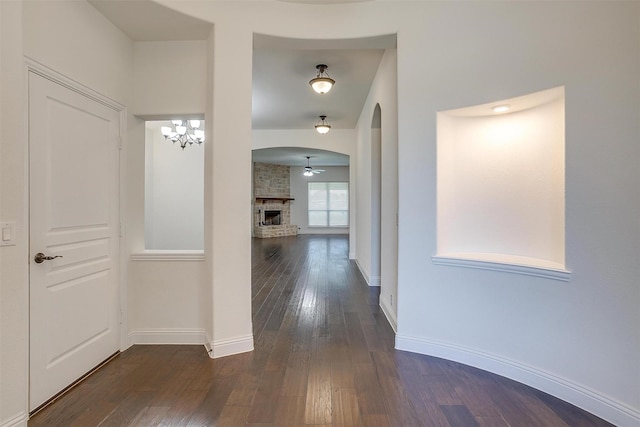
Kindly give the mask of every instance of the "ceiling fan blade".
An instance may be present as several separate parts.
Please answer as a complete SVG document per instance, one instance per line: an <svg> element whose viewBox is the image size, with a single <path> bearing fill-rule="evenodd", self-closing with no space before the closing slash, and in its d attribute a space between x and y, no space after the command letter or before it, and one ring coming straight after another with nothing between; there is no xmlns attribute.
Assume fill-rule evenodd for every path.
<svg viewBox="0 0 640 427"><path fill-rule="evenodd" d="M324 170L315 170L315 169L311 171L315 174L321 173L326 171Z"/></svg>

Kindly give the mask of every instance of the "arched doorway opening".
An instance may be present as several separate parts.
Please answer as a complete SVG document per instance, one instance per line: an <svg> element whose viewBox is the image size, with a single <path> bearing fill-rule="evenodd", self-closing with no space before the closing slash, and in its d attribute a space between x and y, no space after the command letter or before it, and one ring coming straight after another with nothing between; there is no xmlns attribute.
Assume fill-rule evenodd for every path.
<svg viewBox="0 0 640 427"><path fill-rule="evenodd" d="M371 268L370 285L380 285L381 279L381 245L382 235L381 214L382 208L381 204L382 182L382 154L381 117L381 109L379 104L376 104L371 123L371 163L370 167L371 173Z"/></svg>

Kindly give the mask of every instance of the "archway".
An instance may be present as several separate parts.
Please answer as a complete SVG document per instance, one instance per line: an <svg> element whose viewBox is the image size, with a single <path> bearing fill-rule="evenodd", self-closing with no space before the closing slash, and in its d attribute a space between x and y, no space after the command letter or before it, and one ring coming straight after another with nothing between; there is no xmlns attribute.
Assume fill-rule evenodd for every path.
<svg viewBox="0 0 640 427"><path fill-rule="evenodd" d="M381 117L381 109L379 104L376 104L371 123L371 163L370 167L371 171L371 268L370 285L380 285L381 279L381 234L382 236L381 215L382 208L381 203L382 184L381 169L382 156Z"/></svg>

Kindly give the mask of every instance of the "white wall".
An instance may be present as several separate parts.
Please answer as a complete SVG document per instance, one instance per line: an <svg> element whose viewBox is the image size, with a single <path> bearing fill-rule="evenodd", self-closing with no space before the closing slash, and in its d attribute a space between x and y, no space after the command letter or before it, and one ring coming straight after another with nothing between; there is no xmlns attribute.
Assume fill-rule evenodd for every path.
<svg viewBox="0 0 640 427"><path fill-rule="evenodd" d="M384 55L371 93L376 95L369 98L368 105L376 98L381 108L381 245L381 283L380 304L394 329L397 329L398 303L399 296L398 287L398 190L399 186L398 175L398 112L397 71L397 50L387 50Z"/></svg>
<svg viewBox="0 0 640 427"><path fill-rule="evenodd" d="M640 425L640 337L639 286L640 237L637 218L640 211L638 126L640 54L637 35L640 4L599 2L578 4L533 2L524 4L472 3L448 4L433 15L417 14L407 24L398 45L399 157L400 194L398 347L458 360L520 380L586 408L618 425ZM507 273L432 265L428 260L436 251L435 119L437 111L478 104L562 85L566 87L566 265L573 272L569 284Z"/></svg>
<svg viewBox="0 0 640 427"><path fill-rule="evenodd" d="M26 90L24 55L56 71L97 92L126 105L130 99L133 50L132 42L86 2L68 1L49 2L43 1L17 2L0 2L1 77L2 91L0 117L1 142L0 165L2 187L0 203L1 221L16 221L16 246L0 248L2 271L0 278L0 335L2 340L0 350L0 425L26 425L28 414L28 322L29 317L28 298L28 263L24 261L29 258L27 210L28 181L27 175Z"/></svg>
<svg viewBox="0 0 640 427"><path fill-rule="evenodd" d="M393 328L397 329L397 313L398 287L397 283L398 243L397 217L398 213L398 118L397 95L397 53L394 48L385 51L369 94L364 106L357 125L358 135L358 205L358 238L357 263L368 283L380 285L380 305ZM376 214L372 211L375 207L372 180L365 178L374 174L373 167L377 145L376 137L380 138L380 191L379 200L380 242L379 277L375 278L376 272L374 261L368 262L375 256L372 250L375 236L373 231ZM377 104L380 106L381 120L381 129L372 129L371 126Z"/></svg>
<svg viewBox="0 0 640 427"><path fill-rule="evenodd" d="M309 227L308 222L308 182L349 182L349 167L328 167L320 165L313 165L313 169L324 169L324 172L309 177L303 176L304 167L290 167L290 184L291 196L295 199L291 204L291 224L295 224L299 226L298 234L349 234L349 227Z"/></svg>
<svg viewBox="0 0 640 427"><path fill-rule="evenodd" d="M303 130L252 130L252 149L259 149L277 147L298 147L320 149L337 152L343 154L349 155L349 166L350 199L349 258L354 259L356 255L356 219L357 215L356 208L357 204L355 191L356 187L356 134L355 130L333 129L328 134L320 135L313 129Z"/></svg>
<svg viewBox="0 0 640 427"><path fill-rule="evenodd" d="M132 262L129 269L129 306L133 308L129 315L129 330L128 334L129 344L143 343L166 344L204 344L207 339L205 325L211 320L207 318L207 311L201 302L206 291L202 285L206 274L205 263L201 261L170 261L165 259Z"/></svg>
<svg viewBox="0 0 640 427"><path fill-rule="evenodd" d="M159 119L176 118L202 118L205 110L207 67L207 41L188 41L136 42L134 46L134 99L131 108L132 113L136 115Z"/></svg>
<svg viewBox="0 0 640 427"><path fill-rule="evenodd" d="M238 19L215 19L215 29L210 38L209 49L212 65L210 86L207 87L206 129L208 142L205 146L205 199L205 251L208 255L209 282L213 284L211 297L212 305L213 357L253 350L251 307L251 229L252 211L251 109L252 87L251 83L253 34L244 30Z"/></svg>
<svg viewBox="0 0 640 427"><path fill-rule="evenodd" d="M125 105L129 104L132 99L133 46L132 41L88 3L83 1L35 1L22 1L24 12L24 25L23 30L25 55L90 88Z"/></svg>
<svg viewBox="0 0 640 427"><path fill-rule="evenodd" d="M206 165L205 206L211 217L205 220L206 281L213 286L202 288L208 319L206 328L221 346L247 348L251 331L250 313L251 95L252 33L299 38L348 38L397 33L399 202L398 347L454 359L512 377L571 401L619 425L640 426L640 323L638 278L640 274L640 234L638 230L640 173L640 79L640 3L634 2L372 2L312 5L281 2L163 2L215 23L215 34L207 43L209 70L206 97L207 132L215 142L205 147ZM429 260L436 250L436 112L515 96L562 85L566 87L566 263L572 274L569 284L506 273L432 265ZM5 127L24 121L23 80L18 70L24 33L24 53L129 106L132 47L129 41L85 2L25 2L24 32L20 32L20 4L1 2L3 87L1 118L2 213L16 218L18 229L25 230L25 134ZM26 406L26 271L27 239L19 235L17 247L2 249L2 341L1 422L24 423ZM213 225L222 212L235 218L227 229L215 229ZM130 134L142 142L144 135L136 121L130 121ZM331 13L332 25L315 18L315 12ZM354 183L358 159L352 158L350 182ZM231 179L237 186L224 187Z"/></svg>
<svg viewBox="0 0 640 427"><path fill-rule="evenodd" d="M134 96L131 108L137 116L130 121L127 172L127 246L133 257L128 263L128 343L180 343L201 344L210 343L213 339L211 291L212 283L209 278L203 254L196 254L193 250L204 250L204 153L207 142L198 146L189 146L183 150L156 134L157 142L152 156L145 156L146 129L143 117L151 120L185 117L203 117L205 110L209 53L206 41L134 42L133 68ZM189 176L155 173L154 160L157 165L172 166L178 163L190 169ZM149 208L160 215L149 224L145 219L145 201ZM180 211L185 204L196 204L195 210L184 215ZM155 242L149 247L145 248L145 228ZM145 185L151 179L152 198L145 195ZM154 252L148 253L145 249L164 249L161 253ZM199 222L199 228L188 226L192 222ZM199 162L199 168L189 167L194 162ZM170 56L177 61L166 61ZM175 244L168 244L167 237Z"/></svg>
<svg viewBox="0 0 640 427"><path fill-rule="evenodd" d="M0 247L0 425L4 426L11 422L26 422L28 407L28 269L24 260L28 257L28 234L26 216L26 140L25 136L26 120L24 113L26 106L24 96L25 87L22 51L22 8L19 2L0 2L0 100L0 221L16 221L16 246Z"/></svg>
<svg viewBox="0 0 640 427"><path fill-rule="evenodd" d="M370 147L371 159L369 168L370 170L370 182L371 190L368 196L370 197L369 204L370 204L371 224L370 232L371 238L371 277L369 281L369 285L380 286L381 264L381 218L382 202L381 198L382 180L382 163L381 154L382 136L380 127L375 127L372 123L370 137ZM376 108L374 116L380 111Z"/></svg>
<svg viewBox="0 0 640 427"><path fill-rule="evenodd" d="M448 357L498 372L556 394L621 425L640 425L640 367L636 360L640 350L640 314L637 309L640 248L637 217L640 210L638 151L640 97L639 92L640 57L638 26L640 6L637 2L369 2L340 5L305 5L280 2L164 2L189 13L225 25L234 22L236 39L216 40L216 47L229 47L250 69L251 33L300 38L345 38L397 33L399 228L398 303L398 347ZM433 265L429 260L436 251L436 112L515 96L562 85L566 88L567 155L566 186L567 267L572 271L572 282L563 286L550 280L505 273ZM234 75L234 87L240 87L240 96L219 92L221 106L231 102L235 114L227 125L243 132L234 136L233 156L225 170L237 170L238 178L250 177L247 135L251 119L250 72L241 67ZM239 203L250 214L250 184ZM332 26L314 18L316 11L332 15Z"/></svg>
<svg viewBox="0 0 640 427"><path fill-rule="evenodd" d="M127 152L127 210L126 215L128 247L131 253L138 253L145 249L144 237L145 163L145 119L156 120L178 118L182 116L194 118L204 115L205 103L208 52L204 41L184 41L182 42L134 42L133 47L133 87L135 88L130 111L137 116L129 118L129 130ZM178 56L182 62L192 65L187 67L165 61L173 54ZM172 52L178 48L181 52ZM172 92L171 88L180 88Z"/></svg>
<svg viewBox="0 0 640 427"><path fill-rule="evenodd" d="M203 228L204 224L204 146L196 144L188 145L184 150L176 143L164 139L160 131L160 126L170 126L170 122L155 121L147 122L145 164L145 248L159 250L203 250L204 234Z"/></svg>
<svg viewBox="0 0 640 427"><path fill-rule="evenodd" d="M348 129L333 129L328 133L324 135L320 135L313 129L306 129L302 130L252 130L252 149L259 149L277 147L293 147L312 148L326 150L348 155L352 158L355 156L356 140L356 134L354 130Z"/></svg>

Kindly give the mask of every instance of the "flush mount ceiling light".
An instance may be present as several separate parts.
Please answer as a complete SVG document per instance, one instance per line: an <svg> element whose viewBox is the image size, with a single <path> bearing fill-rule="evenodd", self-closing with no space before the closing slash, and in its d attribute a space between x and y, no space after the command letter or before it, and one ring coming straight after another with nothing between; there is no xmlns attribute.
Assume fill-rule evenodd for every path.
<svg viewBox="0 0 640 427"><path fill-rule="evenodd" d="M204 134L204 130L200 129L201 121L199 120L172 120L172 127L166 126L161 127L161 132L165 139L171 140L173 143L178 142L183 150L187 144L192 145L193 143L200 144L204 141L205 137Z"/></svg>
<svg viewBox="0 0 640 427"><path fill-rule="evenodd" d="M503 104L504 105L499 105L492 107L492 111L495 113L503 113L507 111L509 111L510 107L509 105Z"/></svg>
<svg viewBox="0 0 640 427"><path fill-rule="evenodd" d="M334 84L335 84L335 80L329 77L328 73L326 71L328 67L324 64L320 64L316 66L318 72L316 77L309 81L309 83L315 92L322 94L329 92Z"/></svg>
<svg viewBox="0 0 640 427"><path fill-rule="evenodd" d="M331 128L332 127L328 124L327 124L325 120L327 116L325 115L321 115L320 118L321 119L319 123L315 125L315 128L317 132L321 134L325 134L329 132Z"/></svg>

